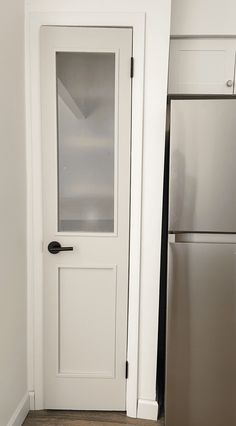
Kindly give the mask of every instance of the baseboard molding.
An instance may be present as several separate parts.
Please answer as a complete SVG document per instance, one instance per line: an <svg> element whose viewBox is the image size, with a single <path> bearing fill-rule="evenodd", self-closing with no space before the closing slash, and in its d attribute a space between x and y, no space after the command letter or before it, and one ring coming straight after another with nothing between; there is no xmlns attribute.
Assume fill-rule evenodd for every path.
<svg viewBox="0 0 236 426"><path fill-rule="evenodd" d="M137 417L143 419L151 420L155 420L156 421L158 417L158 405L157 401L147 400L139 399L138 402L138 408Z"/></svg>
<svg viewBox="0 0 236 426"><path fill-rule="evenodd" d="M7 425L8 426L21 426L23 423L29 411L29 394L27 391L27 393L23 398L16 409Z"/></svg>
<svg viewBox="0 0 236 426"><path fill-rule="evenodd" d="M30 410L33 410L31 411L35 410L35 392L33 391L29 391L29 402Z"/></svg>

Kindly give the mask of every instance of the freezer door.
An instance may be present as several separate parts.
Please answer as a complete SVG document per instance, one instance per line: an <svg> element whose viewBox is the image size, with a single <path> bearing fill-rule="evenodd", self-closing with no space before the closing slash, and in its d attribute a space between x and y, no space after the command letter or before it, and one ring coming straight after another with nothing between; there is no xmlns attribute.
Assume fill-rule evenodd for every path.
<svg viewBox="0 0 236 426"><path fill-rule="evenodd" d="M166 426L211 426L236 425L236 270L236 244L170 243L169 252L167 316L167 357L166 386Z"/></svg>
<svg viewBox="0 0 236 426"><path fill-rule="evenodd" d="M203 100L171 100L170 142L170 200L169 230L175 232L236 232L236 99L207 99Z"/></svg>

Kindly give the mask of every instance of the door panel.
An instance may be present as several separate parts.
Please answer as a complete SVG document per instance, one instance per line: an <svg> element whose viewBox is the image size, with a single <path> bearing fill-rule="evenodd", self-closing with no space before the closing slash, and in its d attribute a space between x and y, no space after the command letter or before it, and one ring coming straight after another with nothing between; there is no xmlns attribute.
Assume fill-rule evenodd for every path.
<svg viewBox="0 0 236 426"><path fill-rule="evenodd" d="M236 384L236 372L235 368L236 350L236 244L189 243L169 244L167 323L167 363L166 386L166 426L207 426L211 425L236 424L236 408L235 404Z"/></svg>
<svg viewBox="0 0 236 426"><path fill-rule="evenodd" d="M234 77L235 57L236 45L234 40L215 38L217 39L199 39L171 40L170 47L170 56L169 77L168 92L174 94L233 94L234 86Z"/></svg>
<svg viewBox="0 0 236 426"><path fill-rule="evenodd" d="M45 345L44 358L45 408L104 410L125 410L125 377L127 325L129 237L130 155L131 94L130 61L132 54L132 30L128 28L107 28L43 27L41 31L41 88L42 110L43 185L44 225L44 325ZM51 241L57 241L64 247L72 247L73 251L64 251L52 255L46 248Z"/></svg>
<svg viewBox="0 0 236 426"><path fill-rule="evenodd" d="M116 323L115 313L116 305L116 268L109 267L97 267L96 265L85 268L59 268L59 275L59 374L65 374L70 376L110 378L114 378L115 372L115 335Z"/></svg>
<svg viewBox="0 0 236 426"><path fill-rule="evenodd" d="M236 232L236 193L235 189L236 173L235 163L236 153L236 143L235 139L236 129L236 99L221 100L207 99L203 100L172 100L171 106L170 151L170 207L169 230L177 232Z"/></svg>

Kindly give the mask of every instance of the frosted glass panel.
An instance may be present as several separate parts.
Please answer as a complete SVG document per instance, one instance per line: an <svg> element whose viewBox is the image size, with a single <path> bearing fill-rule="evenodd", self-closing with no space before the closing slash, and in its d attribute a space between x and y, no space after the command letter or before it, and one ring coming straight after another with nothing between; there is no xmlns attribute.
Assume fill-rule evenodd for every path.
<svg viewBox="0 0 236 426"><path fill-rule="evenodd" d="M56 52L57 99L58 152L58 231L99 232L114 232L114 126L115 82L115 53L65 52Z"/></svg>

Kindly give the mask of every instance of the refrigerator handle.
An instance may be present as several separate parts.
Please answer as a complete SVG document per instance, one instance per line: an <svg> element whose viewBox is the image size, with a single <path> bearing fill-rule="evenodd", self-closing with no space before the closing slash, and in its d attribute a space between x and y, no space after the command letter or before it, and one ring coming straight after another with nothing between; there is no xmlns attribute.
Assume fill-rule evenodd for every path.
<svg viewBox="0 0 236 426"><path fill-rule="evenodd" d="M207 243L228 244L236 244L236 233L234 234L219 234L197 233L169 233L168 239L168 243L170 244L181 243Z"/></svg>
<svg viewBox="0 0 236 426"><path fill-rule="evenodd" d="M170 243L175 243L176 241L176 235L174 234L169 234L168 241Z"/></svg>

